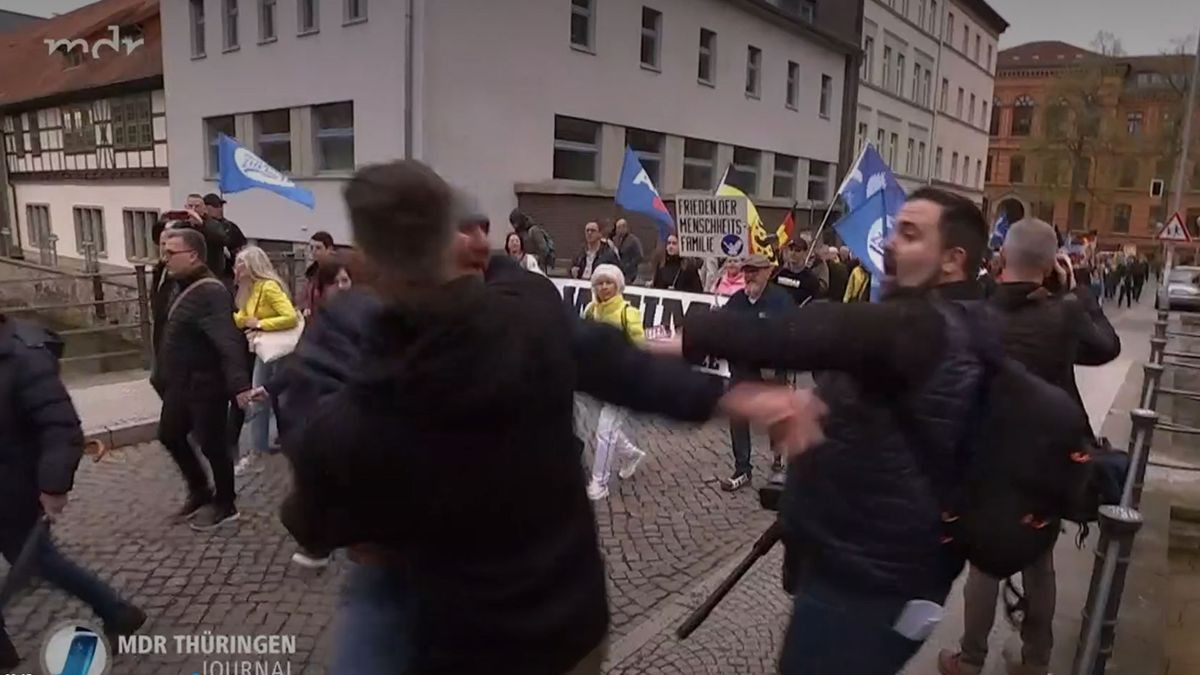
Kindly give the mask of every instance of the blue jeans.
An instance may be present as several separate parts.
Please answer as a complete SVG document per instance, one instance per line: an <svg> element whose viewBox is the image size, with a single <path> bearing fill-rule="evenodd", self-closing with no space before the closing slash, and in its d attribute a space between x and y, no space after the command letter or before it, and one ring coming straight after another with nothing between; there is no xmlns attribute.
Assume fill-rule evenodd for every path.
<svg viewBox="0 0 1200 675"><path fill-rule="evenodd" d="M802 581L795 595L793 611L780 661L780 674L785 675L896 675L923 644L904 637L892 629L908 599L861 594L832 586L817 579L810 578Z"/></svg>
<svg viewBox="0 0 1200 675"><path fill-rule="evenodd" d="M33 573L91 606L99 618L105 622L112 621L124 604L122 600L112 588L96 577L64 556L55 546L51 537L47 535L41 539L34 565ZM26 541L26 536L11 536L6 533L0 537L0 552L11 565L16 561ZM0 614L0 632L4 628L3 616Z"/></svg>
<svg viewBox="0 0 1200 675"><path fill-rule="evenodd" d="M257 452L265 452L269 450L270 425L273 409L270 399L252 404L249 416L251 450ZM266 363L256 356L254 363L252 378L252 386L257 387L264 386L275 374L277 362Z"/></svg>
<svg viewBox="0 0 1200 675"><path fill-rule="evenodd" d="M329 675L404 675L411 657L414 614L413 597L405 573L389 567L359 564L351 562L342 591L335 633L334 656Z"/></svg>

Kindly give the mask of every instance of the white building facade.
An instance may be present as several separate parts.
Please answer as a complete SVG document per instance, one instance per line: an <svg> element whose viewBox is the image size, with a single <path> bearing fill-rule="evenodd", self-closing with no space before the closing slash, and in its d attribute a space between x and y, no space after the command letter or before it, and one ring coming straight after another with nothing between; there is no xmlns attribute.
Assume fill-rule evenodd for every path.
<svg viewBox="0 0 1200 675"><path fill-rule="evenodd" d="M163 52L170 147L171 198L178 203L189 192L216 191L214 142L218 132L229 133L316 194L314 211L265 191L228 195L227 214L252 238L297 242L326 229L341 243L351 238L340 190L356 166L405 157L420 158L479 201L479 209L492 218L494 243L502 244L509 212L518 205L549 225L574 225L615 212L612 201L626 145L635 148L665 199L681 191L712 191L726 171L764 207L821 207L829 201L844 134L842 116L848 62L853 63L855 44L811 27L812 3L799 3L794 11L762 0L648 0L639 3L592 0L400 0L389 2L354 0L182 0L161 5L165 33L188 37L165 41Z"/></svg>
<svg viewBox="0 0 1200 675"><path fill-rule="evenodd" d="M990 117L998 37L1009 25L982 0L866 0L862 38L863 53L856 123L857 148L869 141L874 144L908 191L930 184L946 188L982 203Z"/></svg>

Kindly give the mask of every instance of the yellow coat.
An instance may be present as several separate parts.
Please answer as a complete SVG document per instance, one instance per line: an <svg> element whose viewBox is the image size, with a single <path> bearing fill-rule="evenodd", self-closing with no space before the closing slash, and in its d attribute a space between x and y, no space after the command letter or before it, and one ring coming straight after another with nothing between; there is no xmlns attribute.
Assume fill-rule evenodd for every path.
<svg viewBox="0 0 1200 675"><path fill-rule="evenodd" d="M847 287L844 294L843 303L849 303L861 301L869 295L869 287L870 279L864 265L860 263L853 271L849 279Z"/></svg>
<svg viewBox="0 0 1200 675"><path fill-rule="evenodd" d="M238 328L246 328L246 320L252 316L258 320L258 329L264 331L278 331L290 329L298 325L299 316L293 304L279 283L273 280L255 280L245 305L234 313L234 322Z"/></svg>
<svg viewBox="0 0 1200 675"><path fill-rule="evenodd" d="M645 342L645 337L640 310L627 301L619 294L606 301L601 302L595 301L591 302L585 310L585 318L598 321L612 325L622 329L632 343L639 344Z"/></svg>

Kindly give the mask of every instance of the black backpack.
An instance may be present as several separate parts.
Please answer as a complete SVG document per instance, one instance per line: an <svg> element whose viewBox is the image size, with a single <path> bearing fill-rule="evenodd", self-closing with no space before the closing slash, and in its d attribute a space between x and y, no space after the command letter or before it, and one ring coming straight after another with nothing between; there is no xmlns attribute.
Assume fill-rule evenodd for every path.
<svg viewBox="0 0 1200 675"><path fill-rule="evenodd" d="M1054 546L1062 519L1085 523L1095 520L1102 499L1099 475L1093 460L1093 443L1085 412L1068 393L1030 373L1021 363L1005 355L998 339L998 322L991 319L985 303L969 303L965 314L943 309L951 330L968 331L971 348L983 363L984 373L961 452L962 464L955 488L941 497L943 505L944 542L979 570L996 578L1006 578L1030 566Z"/></svg>

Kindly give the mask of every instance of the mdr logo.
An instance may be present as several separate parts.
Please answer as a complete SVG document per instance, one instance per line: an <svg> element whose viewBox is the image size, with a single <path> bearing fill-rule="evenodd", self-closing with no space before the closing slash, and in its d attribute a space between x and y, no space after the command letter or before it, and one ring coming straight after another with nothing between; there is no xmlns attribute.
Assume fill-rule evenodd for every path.
<svg viewBox="0 0 1200 675"><path fill-rule="evenodd" d="M41 657L43 672L59 675L105 675L109 670L111 660L108 646L102 635L94 626L80 622L65 622L57 626L52 630L43 646Z"/></svg>

